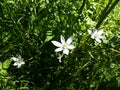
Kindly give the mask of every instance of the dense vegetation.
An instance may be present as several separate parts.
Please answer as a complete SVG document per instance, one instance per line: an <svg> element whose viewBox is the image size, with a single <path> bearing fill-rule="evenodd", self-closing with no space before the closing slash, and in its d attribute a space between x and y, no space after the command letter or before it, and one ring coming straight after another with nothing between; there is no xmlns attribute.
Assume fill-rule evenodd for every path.
<svg viewBox="0 0 120 90"><path fill-rule="evenodd" d="M120 88L120 11L120 5L119 0L0 0L0 90L119 90ZM57 52L55 51L57 47L55 45L52 41L56 41L60 42L62 34L63 40L68 40L69 37L74 36L73 41L69 42L76 47L69 50L68 54L64 54L68 51L62 52ZM20 55L25 64L19 66L15 65L15 60L17 60ZM99 33L95 34L94 30L98 31L103 30L103 34L102 32L99 36ZM65 43L63 50L69 47ZM58 59L60 55L64 55L60 58L61 62ZM98 39L102 40L100 43ZM92 30L92 33L88 32Z"/></svg>

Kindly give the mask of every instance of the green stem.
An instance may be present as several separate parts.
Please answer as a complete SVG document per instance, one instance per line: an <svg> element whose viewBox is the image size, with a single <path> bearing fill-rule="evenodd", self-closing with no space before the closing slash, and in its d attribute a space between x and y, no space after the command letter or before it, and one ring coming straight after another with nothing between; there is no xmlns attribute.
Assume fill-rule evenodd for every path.
<svg viewBox="0 0 120 90"><path fill-rule="evenodd" d="M83 65L79 70L74 73L74 77L75 76L79 73L81 73L79 72L91 63L91 61L87 62L85 65L84 63L84 67Z"/></svg>
<svg viewBox="0 0 120 90"><path fill-rule="evenodd" d="M80 14L81 14L84 7L87 0L83 0L82 6L81 6L80 10Z"/></svg>
<svg viewBox="0 0 120 90"><path fill-rule="evenodd" d="M108 5L112 2L110 2L111 0L109 1L108 5L106 7L103 11L102 15L101 15L101 17L98 23L97 23L96 28L99 28L102 23L109 13L114 9L114 7L118 4L119 0L116 0L111 6L109 9L107 9L109 7ZM105 13L105 11L107 12ZM107 11L106 11L107 10Z"/></svg>
<svg viewBox="0 0 120 90"><path fill-rule="evenodd" d="M110 5L112 2L112 0L109 0L108 4L107 5L104 9L105 10L101 11L101 13L99 17L102 17L98 19L102 20L100 19L103 18L105 15L110 6Z"/></svg>
<svg viewBox="0 0 120 90"><path fill-rule="evenodd" d="M81 7L78 13L79 13L79 14L78 18L77 16L74 22L73 21L73 25L77 22L79 18L81 18L82 11L84 8L85 4L87 0L83 0L82 6Z"/></svg>
<svg viewBox="0 0 120 90"><path fill-rule="evenodd" d="M75 77L73 76L75 76L79 73L81 73L79 72L91 63L91 61L89 61L85 64L83 65L85 66L83 66L74 73L68 78L64 81L64 83L73 78Z"/></svg>

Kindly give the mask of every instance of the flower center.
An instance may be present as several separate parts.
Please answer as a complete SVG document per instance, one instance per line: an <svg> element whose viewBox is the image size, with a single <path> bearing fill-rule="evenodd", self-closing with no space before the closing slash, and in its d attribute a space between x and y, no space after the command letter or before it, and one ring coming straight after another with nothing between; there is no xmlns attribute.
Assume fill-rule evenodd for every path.
<svg viewBox="0 0 120 90"><path fill-rule="evenodd" d="M100 36L99 33L96 33L95 36L97 38Z"/></svg>
<svg viewBox="0 0 120 90"><path fill-rule="evenodd" d="M67 48L67 44L65 42L63 45L63 48Z"/></svg>
<svg viewBox="0 0 120 90"><path fill-rule="evenodd" d="M15 62L20 63L24 61L22 60L19 60Z"/></svg>

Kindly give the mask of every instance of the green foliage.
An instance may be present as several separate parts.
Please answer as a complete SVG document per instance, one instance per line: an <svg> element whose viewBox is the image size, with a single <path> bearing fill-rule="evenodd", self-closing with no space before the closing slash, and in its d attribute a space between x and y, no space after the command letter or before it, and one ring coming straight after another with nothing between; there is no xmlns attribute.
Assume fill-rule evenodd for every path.
<svg viewBox="0 0 120 90"><path fill-rule="evenodd" d="M1 0L0 3L0 64L0 89L3 90L17 90L15 89L22 90L55 90L120 90L120 60L119 62L120 56L120 30L119 26L120 22L120 5L119 0ZM60 35L63 35L66 39L72 35L74 36L73 44L77 47L73 50L72 50L68 56L63 56L61 64L57 58L59 54L54 51L56 47L50 42L53 40L60 41ZM91 38L87 30L91 30L95 28L99 30L103 28L104 30L104 38L101 43L97 43L94 39ZM24 58L25 64L18 68L13 66L13 62L11 58L17 56L20 55Z"/></svg>

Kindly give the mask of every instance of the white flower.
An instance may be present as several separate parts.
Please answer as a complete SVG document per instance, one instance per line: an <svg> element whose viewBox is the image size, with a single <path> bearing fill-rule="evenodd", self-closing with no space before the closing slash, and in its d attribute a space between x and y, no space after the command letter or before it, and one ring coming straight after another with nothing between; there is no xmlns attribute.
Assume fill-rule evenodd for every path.
<svg viewBox="0 0 120 90"><path fill-rule="evenodd" d="M98 31L96 29L92 32L91 30L88 30L88 32L91 36L91 38L96 40L97 42L101 43L101 40L100 39L104 38L102 35L104 31L103 29L102 29Z"/></svg>
<svg viewBox="0 0 120 90"><path fill-rule="evenodd" d="M69 49L74 49L76 47L72 45L71 45L73 38L73 36L70 36L67 40L66 42L64 38L62 35L60 37L61 43L57 41L52 41L53 44L57 47L59 48L55 49L55 52L58 52L63 51L63 55L64 54L68 55L69 53Z"/></svg>
<svg viewBox="0 0 120 90"><path fill-rule="evenodd" d="M22 58L20 54L18 57L19 58L13 57L12 59L14 60L14 64L13 65L18 67L19 69L23 63L24 65L25 63Z"/></svg>

